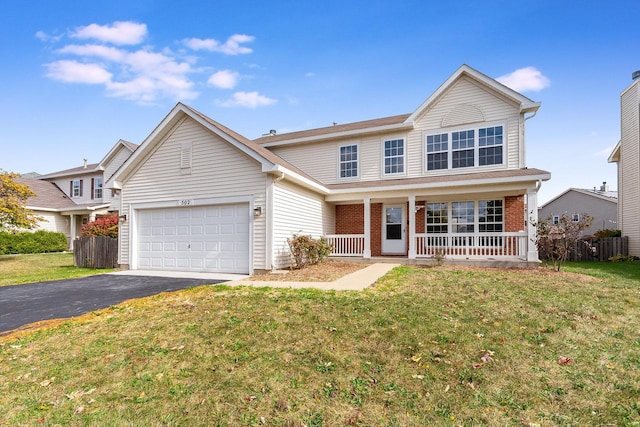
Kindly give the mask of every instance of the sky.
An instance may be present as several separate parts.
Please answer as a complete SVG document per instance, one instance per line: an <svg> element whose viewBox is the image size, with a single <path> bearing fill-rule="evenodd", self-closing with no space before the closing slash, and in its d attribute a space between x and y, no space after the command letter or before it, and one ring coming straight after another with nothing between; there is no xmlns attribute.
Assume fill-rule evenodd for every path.
<svg viewBox="0 0 640 427"><path fill-rule="evenodd" d="M462 63L468 65L543 104L535 117L526 122L526 166L551 172L551 180L543 184L538 196L541 205L570 188L593 188L607 182L611 190L617 190L616 165L606 161L620 137L620 94L631 82L632 71L640 70L640 1L552 1L516 2L510 0L464 1L317 1L189 0L184 2L141 0L82 1L28 0L4 3L0 31L0 169L20 173L37 172L43 174L83 165L83 159L97 164L120 139L140 144L178 102L183 102L246 137L253 139L274 129L281 133L414 112Z"/></svg>

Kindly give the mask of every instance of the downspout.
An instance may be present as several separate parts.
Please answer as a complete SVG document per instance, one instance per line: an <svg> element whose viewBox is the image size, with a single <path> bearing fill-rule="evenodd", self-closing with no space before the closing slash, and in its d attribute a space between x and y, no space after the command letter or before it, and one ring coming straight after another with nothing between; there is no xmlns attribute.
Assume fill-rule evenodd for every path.
<svg viewBox="0 0 640 427"><path fill-rule="evenodd" d="M270 189L267 193L266 231L267 247L266 265L265 267L272 270L276 267L274 263L274 234L275 230L274 217L274 205L275 207L274 199L276 183L282 181L285 177L285 172L280 171L281 175L273 180L270 186Z"/></svg>

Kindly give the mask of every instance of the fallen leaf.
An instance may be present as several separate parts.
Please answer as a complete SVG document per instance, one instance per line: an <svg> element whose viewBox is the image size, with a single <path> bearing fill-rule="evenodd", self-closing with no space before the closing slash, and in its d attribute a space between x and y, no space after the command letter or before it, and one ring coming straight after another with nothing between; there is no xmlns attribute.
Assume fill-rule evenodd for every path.
<svg viewBox="0 0 640 427"><path fill-rule="evenodd" d="M411 360L414 362L419 362L421 360L421 356L419 355L415 355L411 357Z"/></svg>
<svg viewBox="0 0 640 427"><path fill-rule="evenodd" d="M413 377L411 378L418 379L424 379L424 375L421 375L415 374L411 376Z"/></svg>
<svg viewBox="0 0 640 427"><path fill-rule="evenodd" d="M563 356L560 356L557 362L560 365L567 365L572 363L573 362L571 358Z"/></svg>
<svg viewBox="0 0 640 427"><path fill-rule="evenodd" d="M79 407L74 410L74 414L78 414L84 411L84 406L81 406Z"/></svg>

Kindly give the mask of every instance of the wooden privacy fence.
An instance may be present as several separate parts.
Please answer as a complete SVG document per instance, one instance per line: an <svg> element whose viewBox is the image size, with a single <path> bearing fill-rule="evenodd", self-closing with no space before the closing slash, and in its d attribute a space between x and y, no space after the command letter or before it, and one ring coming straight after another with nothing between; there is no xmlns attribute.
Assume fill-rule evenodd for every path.
<svg viewBox="0 0 640 427"><path fill-rule="evenodd" d="M567 258L568 261L608 261L608 259L617 255L628 255L628 237L589 238L581 239L577 241L573 249L569 254Z"/></svg>
<svg viewBox="0 0 640 427"><path fill-rule="evenodd" d="M99 236L97 237L83 237L79 238L74 241L74 265L78 267L99 268L113 268L117 267L118 249L118 238Z"/></svg>

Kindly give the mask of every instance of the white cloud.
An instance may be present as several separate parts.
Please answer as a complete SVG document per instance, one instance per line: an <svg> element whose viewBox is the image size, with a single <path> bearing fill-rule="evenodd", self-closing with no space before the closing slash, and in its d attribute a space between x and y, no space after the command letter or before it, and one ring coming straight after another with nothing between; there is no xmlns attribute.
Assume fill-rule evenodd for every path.
<svg viewBox="0 0 640 427"><path fill-rule="evenodd" d="M141 43L145 38L147 34L147 25L129 21L117 21L110 25L105 25L91 24L87 26L80 27L70 34L72 37L82 39L95 39L103 42L121 45L133 45Z"/></svg>
<svg viewBox="0 0 640 427"><path fill-rule="evenodd" d="M192 39L192 48L199 52L174 51L168 47L156 49L150 46L140 47L130 46L142 42L148 34L146 24L126 21L103 25L91 24L67 33L63 37L75 39L73 43L64 44L52 52L63 57L45 64L46 76L50 79L66 83L98 84L104 87L106 95L148 104L167 97L175 101L194 99L200 95L196 87L205 88L204 80L213 88L234 89L240 80L240 74L230 70L221 70L211 75L209 70L217 68L211 64L198 65L199 61L207 60L207 51L221 52L231 55L250 53L251 49L241 45L254 40L253 36L238 34L232 35L223 45L212 39ZM254 93L238 92L227 104L254 107L268 105L277 101ZM58 39L39 31L35 36L43 42L58 42ZM77 39L90 39L85 44Z"/></svg>
<svg viewBox="0 0 640 427"><path fill-rule="evenodd" d="M549 86L550 84L550 80L534 67L526 67L524 68L518 69L511 73L496 78L496 80L514 90L520 92L533 91L537 92Z"/></svg>
<svg viewBox="0 0 640 427"><path fill-rule="evenodd" d="M305 72L305 77L315 77L316 75L316 73L312 72L307 72L306 74Z"/></svg>
<svg viewBox="0 0 640 427"><path fill-rule="evenodd" d="M219 88L226 89L230 89L234 88L237 84L239 77L239 73L228 70L221 70L211 75L208 80L207 83L212 86Z"/></svg>
<svg viewBox="0 0 640 427"><path fill-rule="evenodd" d="M254 50L245 46L241 46L241 43L245 43L252 42L255 38L255 37L243 34L234 34L228 38L226 42L222 44L218 41L214 39L204 39L194 38L186 39L183 41L186 46L193 50L202 50L214 52L220 52L229 55L249 54Z"/></svg>
<svg viewBox="0 0 640 427"><path fill-rule="evenodd" d="M59 53L66 54L73 54L79 56L93 56L117 62L122 61L124 57L126 57L127 52L117 48L101 45L90 44L88 45L68 45L58 50Z"/></svg>
<svg viewBox="0 0 640 427"><path fill-rule="evenodd" d="M64 36L60 35L56 35L58 36L48 34L42 31L38 31L35 33L35 37L40 40L44 42L56 42L62 38Z"/></svg>
<svg viewBox="0 0 640 427"><path fill-rule="evenodd" d="M52 79L65 82L72 83L99 84L105 84L111 81L112 74L98 64L87 64L69 60L63 60L50 63L45 65L48 70L47 76Z"/></svg>
<svg viewBox="0 0 640 427"><path fill-rule="evenodd" d="M233 94L232 98L219 104L223 106L230 107L238 106L252 108L256 108L262 106L267 106L273 104L277 102L277 100L261 95L256 91L252 92L237 92Z"/></svg>

